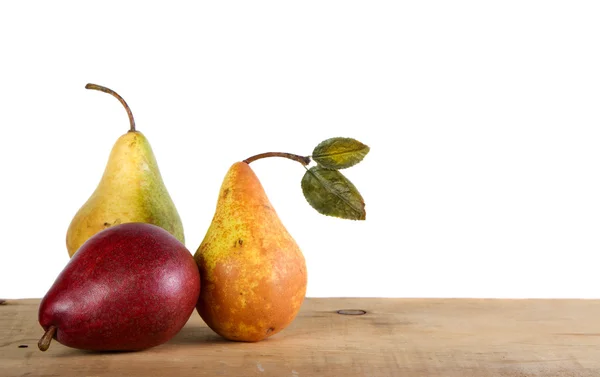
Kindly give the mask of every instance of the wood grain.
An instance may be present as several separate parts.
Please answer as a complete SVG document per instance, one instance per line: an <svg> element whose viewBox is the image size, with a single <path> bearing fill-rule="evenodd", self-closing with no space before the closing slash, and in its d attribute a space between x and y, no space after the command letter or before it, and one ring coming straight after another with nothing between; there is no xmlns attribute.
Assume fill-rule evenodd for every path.
<svg viewBox="0 0 600 377"><path fill-rule="evenodd" d="M306 299L298 318L286 330L260 343L236 343L223 340L206 327L196 312L181 332L167 344L140 352L118 353L94 353L70 349L54 342L45 354L36 348L43 331L37 322L38 300L9 300L0 307L0 376L172 376L336 376L479 376L484 377L507 376L600 376L600 300L489 300L455 299L348 299ZM341 315L336 312L341 309L361 309L367 312L363 315Z"/></svg>

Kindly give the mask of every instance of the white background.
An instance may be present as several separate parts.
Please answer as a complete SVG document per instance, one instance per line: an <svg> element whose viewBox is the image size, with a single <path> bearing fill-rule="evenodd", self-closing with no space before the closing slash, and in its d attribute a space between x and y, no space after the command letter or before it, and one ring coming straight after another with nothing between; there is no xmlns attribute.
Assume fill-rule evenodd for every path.
<svg viewBox="0 0 600 377"><path fill-rule="evenodd" d="M0 6L0 268L0 298L42 297L69 259L64 238L71 218L96 187L114 141L129 128L126 113L116 99L106 94L83 89L87 82L108 86L122 95L132 108L139 129L149 138L167 186L184 222L187 249L194 253L211 221L221 180L232 163L261 152L276 151L310 154L316 143L333 136L355 137L372 148L363 162L345 172L366 198L367 221L345 221L320 215L305 202L299 184L304 170L299 164L283 159L260 160L252 165L287 228L305 252L309 274L308 296L484 297L600 297L599 255L600 243L600 7L596 1L310 1L294 2L276 1L131 3L105 0L101 2L3 2Z"/></svg>

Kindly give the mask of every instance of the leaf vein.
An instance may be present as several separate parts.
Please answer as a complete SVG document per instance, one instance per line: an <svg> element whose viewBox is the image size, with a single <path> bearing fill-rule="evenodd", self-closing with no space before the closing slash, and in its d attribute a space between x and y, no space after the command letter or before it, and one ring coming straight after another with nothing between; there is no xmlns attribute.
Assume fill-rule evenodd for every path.
<svg viewBox="0 0 600 377"><path fill-rule="evenodd" d="M353 154L357 152L362 152L367 148L359 148L361 149L350 150L338 152L328 153L319 154L315 154L311 157L316 158L336 156L340 156L344 155ZM365 154L366 156L366 151Z"/></svg>

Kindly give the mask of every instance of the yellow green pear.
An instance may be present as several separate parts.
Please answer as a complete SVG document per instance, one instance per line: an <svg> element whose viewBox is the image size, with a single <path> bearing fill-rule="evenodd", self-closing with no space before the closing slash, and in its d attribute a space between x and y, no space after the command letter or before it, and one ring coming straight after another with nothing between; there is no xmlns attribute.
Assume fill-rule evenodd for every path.
<svg viewBox="0 0 600 377"><path fill-rule="evenodd" d="M211 224L194 257L200 269L201 279L201 292L197 307L197 311L209 327L223 337L231 340L252 342L261 340L277 333L289 325L297 314L306 294L307 276L305 260L301 251L280 220L257 177L246 162L237 162L231 166L221 186L215 213Z"/></svg>
<svg viewBox="0 0 600 377"><path fill-rule="evenodd" d="M116 141L111 152L103 175L94 192L73 218L67 231L66 242L69 255L72 257L84 242L100 231L113 225L132 222L141 222L153 224L162 227L184 243L183 226L175 206L163 182L155 157L147 138L140 132L136 130L132 114L124 100L112 90L95 84L88 84L85 88L99 90L113 95L121 102L127 111L130 121L130 130Z"/></svg>

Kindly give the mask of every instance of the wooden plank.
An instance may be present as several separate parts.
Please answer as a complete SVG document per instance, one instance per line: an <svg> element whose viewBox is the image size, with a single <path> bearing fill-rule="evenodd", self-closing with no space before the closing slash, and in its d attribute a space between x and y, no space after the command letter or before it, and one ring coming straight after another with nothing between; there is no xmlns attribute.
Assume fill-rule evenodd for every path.
<svg viewBox="0 0 600 377"><path fill-rule="evenodd" d="M66 348L55 341L45 354L37 349L37 342L43 331L37 322L38 300L9 300L0 307L0 376L7 376L186 376L414 376L485 377L508 376L600 376L600 300L489 300L455 299L337 299L307 299L298 317L288 329L263 342L249 344L229 342L220 338L206 327L196 312L181 332L167 344L140 352L118 353L94 353ZM364 309L367 314L355 316L336 314L338 309Z"/></svg>

